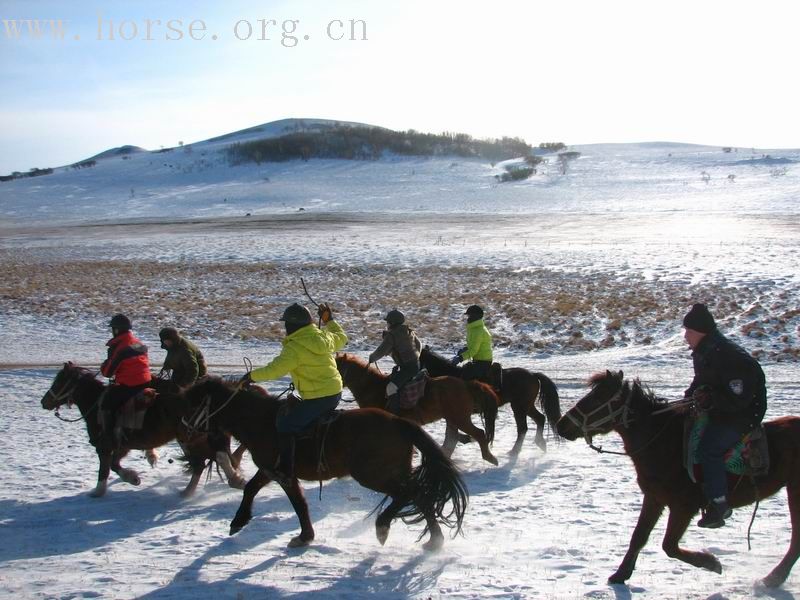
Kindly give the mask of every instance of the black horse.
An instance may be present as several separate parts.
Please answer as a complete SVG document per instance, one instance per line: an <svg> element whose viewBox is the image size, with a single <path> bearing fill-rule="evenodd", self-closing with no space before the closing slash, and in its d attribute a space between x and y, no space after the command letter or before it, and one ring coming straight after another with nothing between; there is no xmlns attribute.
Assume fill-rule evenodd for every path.
<svg viewBox="0 0 800 600"><path fill-rule="evenodd" d="M558 392L554 382L542 373L535 373L523 368L507 368L502 370L502 385L499 391L500 406L510 402L517 427L517 438L510 454L519 454L528 430L527 417L533 419L537 426L535 442L543 451L547 448L543 433L546 420L555 434L555 425L561 417L561 412ZM420 364L433 376L461 376L463 368L454 365L447 359L425 346L420 353ZM539 412L534 405L537 398L544 413Z"/></svg>
<svg viewBox="0 0 800 600"><path fill-rule="evenodd" d="M625 450L633 462L643 497L641 511L626 553L618 569L609 579L610 583L623 583L631 577L639 554L666 506L669 516L662 547L669 557L718 573L722 573L722 566L714 555L706 551L692 551L681 548L679 543L690 522L703 503L703 496L699 485L691 481L684 467L682 457L685 414L675 408L669 408L665 400L657 398L637 380L625 381L622 371L614 373L607 371L592 376L590 380L591 389L558 423L558 433L570 441L582 437L591 442L592 435L601 435L614 431L622 437ZM768 474L752 479L729 475L730 504L734 507L740 507L768 497L786 486L792 529L790 547L782 560L762 582L771 588L784 583L800 554L800 417L783 417L763 423L769 447L770 465Z"/></svg>
<svg viewBox="0 0 800 600"><path fill-rule="evenodd" d="M105 494L110 471L117 473L124 482L140 485L139 475L134 470L122 467L120 462L131 449L147 450L159 447L177 438L183 442L188 467L192 473L191 481L181 493L185 498L194 492L207 461L217 460L226 472L230 486L242 489L244 481L236 470L243 447L234 455L230 455L230 438L217 438L212 445L206 435L189 438L180 420L185 416L184 407L176 386L167 381L154 378L152 384L160 393L154 404L147 410L141 430L125 430L125 435L120 448L113 449L105 440L98 418L100 398L106 387L91 371L68 362L57 374L51 386L40 401L45 410L54 410L65 404L77 406L82 417L74 421L84 421L91 445L95 447L100 462L97 485L90 496L99 498Z"/></svg>

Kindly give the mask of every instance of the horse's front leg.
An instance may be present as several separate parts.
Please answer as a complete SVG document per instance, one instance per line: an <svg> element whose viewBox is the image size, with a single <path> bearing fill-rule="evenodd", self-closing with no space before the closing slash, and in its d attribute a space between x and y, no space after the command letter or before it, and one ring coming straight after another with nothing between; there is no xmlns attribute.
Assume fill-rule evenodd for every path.
<svg viewBox="0 0 800 600"><path fill-rule="evenodd" d="M720 561L711 553L703 551L690 551L679 548L679 542L697 511L683 506L669 507L669 515L666 533L662 545L664 552L671 558L675 558L696 567L703 568L721 574L722 568Z"/></svg>
<svg viewBox="0 0 800 600"><path fill-rule="evenodd" d="M645 493L637 524L632 535L627 552L616 572L608 579L609 583L616 584L622 584L630 578L635 567L639 553L646 543L652 530L663 512L664 506Z"/></svg>
<svg viewBox="0 0 800 600"><path fill-rule="evenodd" d="M310 544L313 540L315 536L309 513L308 505L298 479L294 477L290 484L284 489L298 517L301 527L301 533L290 540L288 547L301 547Z"/></svg>
<svg viewBox="0 0 800 600"><path fill-rule="evenodd" d="M120 462L123 457L127 455L128 450L124 448L119 449L114 451L112 457L111 469L124 481L135 486L140 485L141 481L138 473L134 470L129 468L125 468L121 466Z"/></svg>
<svg viewBox="0 0 800 600"><path fill-rule="evenodd" d="M97 498L104 496L106 492L108 479L110 472L112 458L112 454L110 450L102 449L99 446L96 451L98 456L99 463L98 478L96 486L94 490L90 493L90 497Z"/></svg>
<svg viewBox="0 0 800 600"><path fill-rule="evenodd" d="M451 457L455 448L458 438L459 428L449 421L446 421L446 427L445 438L442 446L442 450L447 457Z"/></svg>
<svg viewBox="0 0 800 600"><path fill-rule="evenodd" d="M233 520L230 525L230 535L235 534L248 524L252 517L252 506L254 499L257 494L270 480L268 475L259 469L251 479L245 486L242 500Z"/></svg>
<svg viewBox="0 0 800 600"><path fill-rule="evenodd" d="M244 489L246 482L244 478L232 464L231 456L228 451L216 451L216 460L225 474L229 486L236 489Z"/></svg>

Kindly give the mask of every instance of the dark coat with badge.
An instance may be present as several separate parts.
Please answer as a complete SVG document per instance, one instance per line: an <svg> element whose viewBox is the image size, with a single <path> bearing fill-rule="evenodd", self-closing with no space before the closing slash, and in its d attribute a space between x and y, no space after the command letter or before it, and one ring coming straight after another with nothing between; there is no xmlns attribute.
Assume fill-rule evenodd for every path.
<svg viewBox="0 0 800 600"><path fill-rule="evenodd" d="M171 371L171 381L182 387L193 384L198 378L206 375L207 371L205 360L201 351L190 341L180 336L167 351L167 355L162 369Z"/></svg>
<svg viewBox="0 0 800 600"><path fill-rule="evenodd" d="M400 366L411 363L418 363L421 347L421 343L414 331L405 324L401 324L390 328L383 332L383 337L382 342L379 346L369 357L369 363L375 362L385 356L390 355L394 362Z"/></svg>
<svg viewBox="0 0 800 600"><path fill-rule="evenodd" d="M767 394L764 374L758 362L744 349L723 336L717 329L705 336L692 353L695 377L684 396L689 397L699 388L703 387L711 393L711 405L709 415L712 422L732 427L744 434L752 430L760 424L766 411L767 403Z"/></svg>

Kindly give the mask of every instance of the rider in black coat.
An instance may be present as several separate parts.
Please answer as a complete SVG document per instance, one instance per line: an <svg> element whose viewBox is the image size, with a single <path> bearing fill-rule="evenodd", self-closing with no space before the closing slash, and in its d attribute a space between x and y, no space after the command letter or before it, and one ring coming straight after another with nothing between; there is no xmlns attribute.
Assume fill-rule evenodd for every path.
<svg viewBox="0 0 800 600"><path fill-rule="evenodd" d="M713 317L704 304L695 304L684 319L683 324L686 329L685 338L693 350L692 355L695 376L684 397L693 397L699 407L709 413L709 422L699 446L700 456L704 476L703 489L709 504L698 526L714 528L722 526L731 513L727 503L727 478L724 465L724 456L744 435L759 425L767 409L765 376L758 362L745 350L722 335L717 328Z"/></svg>

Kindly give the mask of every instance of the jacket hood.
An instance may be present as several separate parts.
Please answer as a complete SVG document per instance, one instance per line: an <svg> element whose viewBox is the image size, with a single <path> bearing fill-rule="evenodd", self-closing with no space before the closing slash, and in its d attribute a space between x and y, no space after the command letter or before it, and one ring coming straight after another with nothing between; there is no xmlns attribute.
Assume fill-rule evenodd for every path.
<svg viewBox="0 0 800 600"><path fill-rule="evenodd" d="M298 345L313 354L322 355L328 355L335 351L317 326L312 324L300 329L284 338L283 343L284 346L291 342Z"/></svg>

